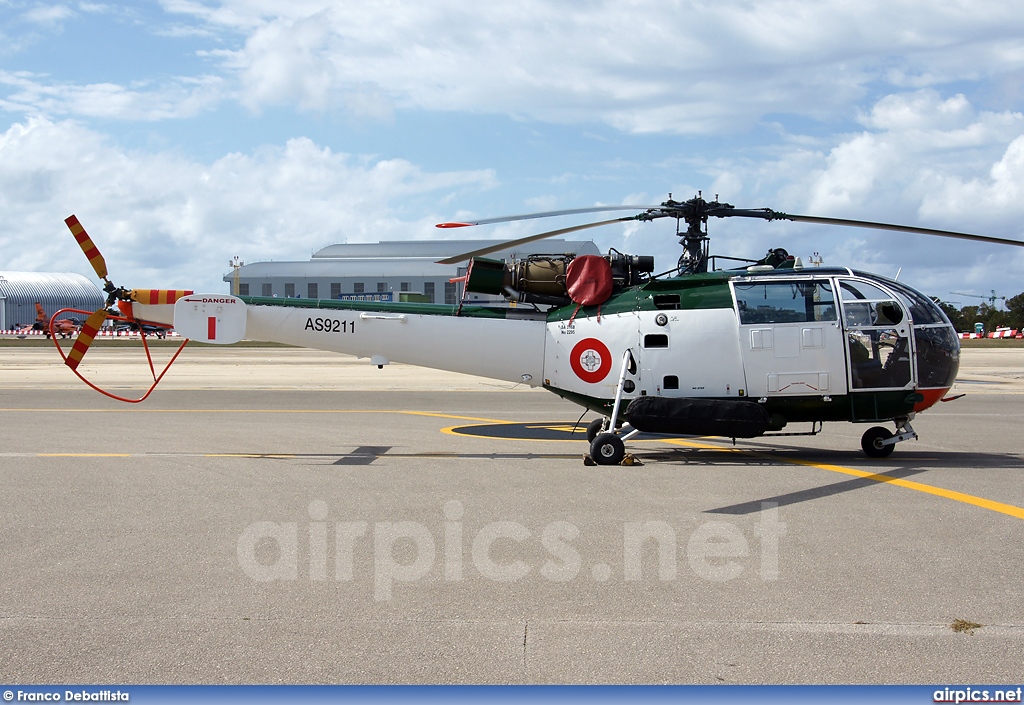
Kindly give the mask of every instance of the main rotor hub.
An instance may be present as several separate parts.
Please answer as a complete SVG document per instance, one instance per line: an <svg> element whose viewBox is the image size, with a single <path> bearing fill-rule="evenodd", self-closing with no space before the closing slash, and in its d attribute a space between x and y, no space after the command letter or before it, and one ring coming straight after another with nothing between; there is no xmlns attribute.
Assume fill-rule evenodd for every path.
<svg viewBox="0 0 1024 705"><path fill-rule="evenodd" d="M670 195L669 199L662 203L659 208L650 209L638 215L637 220L648 221L663 217L674 217L677 221L676 232L683 250L678 262L678 270L683 274L705 273L708 269L709 251L709 238L706 228L708 218L712 216L722 217L735 207L731 205L720 203L717 199L711 202L706 201L700 195L683 202L673 200ZM680 226L680 222L685 222L687 227L684 232Z"/></svg>

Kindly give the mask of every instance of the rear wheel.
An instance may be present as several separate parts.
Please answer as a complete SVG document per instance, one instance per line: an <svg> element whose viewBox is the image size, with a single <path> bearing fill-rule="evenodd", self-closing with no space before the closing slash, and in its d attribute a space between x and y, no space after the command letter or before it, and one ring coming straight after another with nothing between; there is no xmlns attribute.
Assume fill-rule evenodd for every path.
<svg viewBox="0 0 1024 705"><path fill-rule="evenodd" d="M865 454L873 458L884 458L890 456L893 452L895 448L895 444L882 445L882 441L892 438L894 434L884 427L871 427L862 435L861 445Z"/></svg>
<svg viewBox="0 0 1024 705"><path fill-rule="evenodd" d="M597 436L602 432L605 421L604 417L593 420L587 427L586 432L586 437L588 442L592 443Z"/></svg>
<svg viewBox="0 0 1024 705"><path fill-rule="evenodd" d="M617 435L610 433L602 433L595 438L591 445L591 456L594 461L601 465L614 465L621 462L625 454L624 442Z"/></svg>

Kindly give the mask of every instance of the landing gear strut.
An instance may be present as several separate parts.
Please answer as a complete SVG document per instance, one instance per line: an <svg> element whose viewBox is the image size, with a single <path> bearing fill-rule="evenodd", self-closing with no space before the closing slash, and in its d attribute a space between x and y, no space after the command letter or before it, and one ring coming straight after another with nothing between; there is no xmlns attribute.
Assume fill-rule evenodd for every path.
<svg viewBox="0 0 1024 705"><path fill-rule="evenodd" d="M880 426L870 428L862 435L861 446L865 454L873 458L884 458L890 456L894 450L896 443L912 439L916 440L918 436L909 423L912 417L895 418L896 428L895 434Z"/></svg>
<svg viewBox="0 0 1024 705"><path fill-rule="evenodd" d="M636 364L630 350L626 349L622 359L622 365L611 416L594 420L587 426L587 439L591 443L589 457L584 459L586 464L611 465L619 464L626 458L625 441L640 433L627 424L623 424L620 429L618 417L627 373L636 374Z"/></svg>

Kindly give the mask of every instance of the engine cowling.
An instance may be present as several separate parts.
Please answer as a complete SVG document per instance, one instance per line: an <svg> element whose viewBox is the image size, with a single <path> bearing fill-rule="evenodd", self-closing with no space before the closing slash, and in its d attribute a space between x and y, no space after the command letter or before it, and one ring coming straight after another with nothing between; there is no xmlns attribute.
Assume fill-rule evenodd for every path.
<svg viewBox="0 0 1024 705"><path fill-rule="evenodd" d="M602 302L615 288L637 284L643 276L654 271L654 258L650 256L632 256L613 251L604 256L566 254L548 255L533 255L510 263L486 258L471 259L466 279L466 291L491 295L500 295L512 301L545 305L566 305L573 301L587 305ZM605 265L595 267L594 260L604 260ZM601 270L607 271L607 275L601 274ZM607 284L601 279L607 276Z"/></svg>

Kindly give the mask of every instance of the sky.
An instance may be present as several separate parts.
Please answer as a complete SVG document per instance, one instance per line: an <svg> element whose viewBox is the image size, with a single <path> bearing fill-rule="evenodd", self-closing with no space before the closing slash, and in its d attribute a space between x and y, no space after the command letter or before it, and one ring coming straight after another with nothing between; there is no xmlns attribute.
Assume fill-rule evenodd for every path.
<svg viewBox="0 0 1024 705"><path fill-rule="evenodd" d="M1018 0L616 0L524 0L469 3L464 0L164 0L128 3L0 1L0 270L92 272L62 222L74 212L104 254L113 283L130 288L178 288L225 293L229 261L302 261L327 244L407 239L514 238L588 221L586 215L439 231L436 222L612 204L651 204L703 194L740 207L905 224L1024 240L1024 8ZM711 220L712 253L757 259L772 248L886 275L958 305L979 304L985 295L1013 296L1024 291L1024 249L879 231L731 218ZM673 220L586 230L601 248L655 256L658 271L670 269L678 256Z"/></svg>

